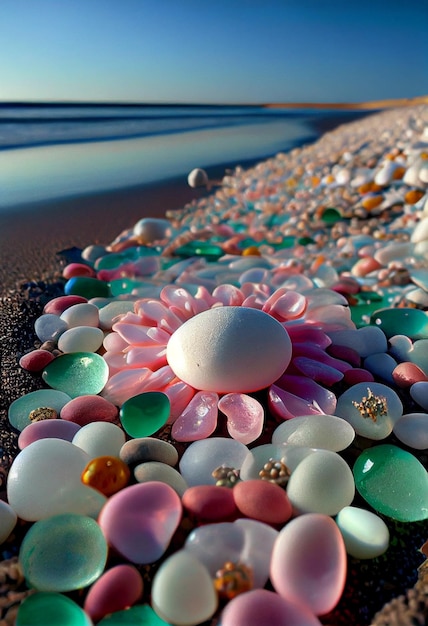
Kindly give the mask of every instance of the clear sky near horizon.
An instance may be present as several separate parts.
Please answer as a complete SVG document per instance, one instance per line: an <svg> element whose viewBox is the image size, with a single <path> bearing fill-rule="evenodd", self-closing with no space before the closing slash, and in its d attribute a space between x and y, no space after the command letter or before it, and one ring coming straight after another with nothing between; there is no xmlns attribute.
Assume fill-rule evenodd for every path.
<svg viewBox="0 0 428 626"><path fill-rule="evenodd" d="M411 97L428 94L428 0L215 0L0 0L0 101L101 101L191 103L338 102L360 102L370 100Z"/></svg>

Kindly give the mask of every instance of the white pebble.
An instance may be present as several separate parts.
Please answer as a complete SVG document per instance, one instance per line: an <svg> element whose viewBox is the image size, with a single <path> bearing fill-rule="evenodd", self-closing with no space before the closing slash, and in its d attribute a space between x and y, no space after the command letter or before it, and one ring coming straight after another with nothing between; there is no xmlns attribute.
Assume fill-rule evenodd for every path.
<svg viewBox="0 0 428 626"><path fill-rule="evenodd" d="M60 336L58 340L58 349L65 353L82 352L96 352L102 345L104 337L102 330L91 326L78 326L69 329Z"/></svg>
<svg viewBox="0 0 428 626"><path fill-rule="evenodd" d="M86 452L87 455L92 459L103 456L111 456L120 457L120 450L124 444L126 439L124 431L118 426L109 422L91 422L80 429L73 438L72 443Z"/></svg>
<svg viewBox="0 0 428 626"><path fill-rule="evenodd" d="M94 304L88 303L79 303L72 306L67 309L61 314L60 319L64 321L69 328L80 326L85 326L98 327L99 323L99 309Z"/></svg>
<svg viewBox="0 0 428 626"><path fill-rule="evenodd" d="M404 415L395 423L393 431L395 435L401 442L410 447L415 449L422 450L428 449L428 413L410 413Z"/></svg>
<svg viewBox="0 0 428 626"><path fill-rule="evenodd" d="M389 545L389 531L384 521L378 515L366 510L351 506L346 506L338 514L336 518L336 522L342 535L345 545L348 554L358 559L371 559L381 555L386 551Z"/></svg>
<svg viewBox="0 0 428 626"><path fill-rule="evenodd" d="M272 436L272 443L277 444L286 443L295 446L306 446L312 448L321 448L337 452L346 448L351 444L355 437L355 432L351 425L345 420L336 416L321 414L319 415L298 416L292 419L285 421L276 428Z"/></svg>

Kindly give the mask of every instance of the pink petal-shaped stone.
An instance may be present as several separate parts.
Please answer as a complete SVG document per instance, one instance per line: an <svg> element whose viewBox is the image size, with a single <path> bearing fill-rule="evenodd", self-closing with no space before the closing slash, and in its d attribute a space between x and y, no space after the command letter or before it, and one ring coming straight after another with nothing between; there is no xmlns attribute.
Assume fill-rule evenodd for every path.
<svg viewBox="0 0 428 626"><path fill-rule="evenodd" d="M188 442L200 440L209 437L214 431L217 425L218 414L218 410L217 406L219 397L215 392L208 392L198 391L195 395L187 407L174 423L172 429L172 435L175 440Z"/></svg>
<svg viewBox="0 0 428 626"><path fill-rule="evenodd" d="M175 330L181 326L182 322L178 317L174 315L166 305L159 301L155 300L140 300L135 303L136 311L140 316L144 324L148 326L158 326L164 330L172 334Z"/></svg>
<svg viewBox="0 0 428 626"><path fill-rule="evenodd" d="M142 346L130 348L126 353L126 362L129 367L148 367L154 371L167 364L166 357L166 346L154 345L156 346Z"/></svg>
<svg viewBox="0 0 428 626"><path fill-rule="evenodd" d="M303 399L291 393L286 391L275 385L272 385L269 390L268 395L268 405L271 412L278 417L282 419L290 419L297 416L303 415L318 414L323 413L314 404Z"/></svg>
<svg viewBox="0 0 428 626"><path fill-rule="evenodd" d="M173 423L181 413L183 413L189 403L195 394L195 390L191 387L182 381L173 381L167 385L163 391L169 397L171 408L168 423Z"/></svg>
<svg viewBox="0 0 428 626"><path fill-rule="evenodd" d="M123 321L114 324L112 330L117 333L130 345L139 346L159 344L164 345L168 342L170 335L165 331L158 329L159 332L154 334L150 331L153 327L138 325L131 323L127 323Z"/></svg>
<svg viewBox="0 0 428 626"><path fill-rule="evenodd" d="M120 406L129 398L142 393L145 380L154 372L147 368L136 368L138 369L123 370L118 372L111 377L106 384L101 394L105 399L118 406Z"/></svg>
<svg viewBox="0 0 428 626"><path fill-rule="evenodd" d="M324 333L321 329L314 325L308 324L301 324L297 325L291 324L284 324L285 327L291 339L293 344L302 343L309 344L324 349L328 347L332 342L329 336Z"/></svg>
<svg viewBox="0 0 428 626"><path fill-rule="evenodd" d="M324 363L321 363L313 359L302 356L292 359L292 365L298 369L304 375L312 379L328 386L336 383L343 379L344 373Z"/></svg>
<svg viewBox="0 0 428 626"><path fill-rule="evenodd" d="M293 345L293 357L306 357L336 369L343 373L352 368L352 367L349 363L333 357L317 346L306 343L295 345Z"/></svg>
<svg viewBox="0 0 428 626"><path fill-rule="evenodd" d="M218 403L218 408L227 416L227 428L230 436L246 445L256 440L262 433L264 422L264 410L262 405L254 398L246 394L240 393L229 393L222 397Z"/></svg>
<svg viewBox="0 0 428 626"><path fill-rule="evenodd" d="M310 309L312 310L306 312L306 320L318 323L322 323L324 329L327 333L333 330L355 329L355 325L351 318L349 308L341 305L328 305Z"/></svg>
<svg viewBox="0 0 428 626"><path fill-rule="evenodd" d="M123 350L129 346L128 342L123 339L118 333L114 332L110 332L104 337L103 344L104 349L108 352L115 353L119 353Z"/></svg>
<svg viewBox="0 0 428 626"><path fill-rule="evenodd" d="M294 291L289 290L281 295L272 302L272 299L275 294L270 297L263 308L263 310L271 315L280 321L294 320L302 316L305 312L307 305L307 301L304 296Z"/></svg>
<svg viewBox="0 0 428 626"><path fill-rule="evenodd" d="M270 576L274 589L284 598L308 607L315 615L323 615L332 610L338 602L343 591L346 577L347 563L346 551L343 539L338 527L331 517L322 514L308 513L291 520L280 532L275 542L272 554Z"/></svg>
<svg viewBox="0 0 428 626"><path fill-rule="evenodd" d="M166 285L162 290L160 294L160 298L169 308L173 308L174 312L181 318L178 311L181 311L181 314L185 313L184 320L194 315L195 299L187 290L182 287L179 287L175 285Z"/></svg>
<svg viewBox="0 0 428 626"><path fill-rule="evenodd" d="M175 491L166 483L155 481L128 486L110 497L100 512L98 522L109 545L130 562L138 564L148 564L157 561L165 552L180 521L182 512L181 500Z"/></svg>
<svg viewBox="0 0 428 626"><path fill-rule="evenodd" d="M240 289L232 285L228 284L223 284L215 288L213 292L213 297L220 302L221 302L226 306L241 306L244 300L244 296Z"/></svg>
<svg viewBox="0 0 428 626"><path fill-rule="evenodd" d="M274 383L285 390L291 391L308 402L316 402L325 414L334 414L337 402L336 394L323 387L316 382L304 376L300 376L285 374Z"/></svg>

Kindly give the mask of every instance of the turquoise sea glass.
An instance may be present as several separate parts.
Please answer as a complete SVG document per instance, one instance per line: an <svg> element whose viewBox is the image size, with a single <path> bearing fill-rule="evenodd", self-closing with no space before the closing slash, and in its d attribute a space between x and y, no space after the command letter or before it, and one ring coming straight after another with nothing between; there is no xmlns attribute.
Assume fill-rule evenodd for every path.
<svg viewBox="0 0 428 626"><path fill-rule="evenodd" d="M78 295L84 297L89 300L89 299L99 297L109 297L111 294L109 284L104 281L94 278L77 276L68 280L64 288L65 295Z"/></svg>
<svg viewBox="0 0 428 626"><path fill-rule="evenodd" d="M80 606L66 596L59 593L47 592L40 592L26 597L19 606L15 624L19 626L91 626L92 622L88 616Z"/></svg>
<svg viewBox="0 0 428 626"><path fill-rule="evenodd" d="M126 624L129 626L169 626L169 624L160 618L149 605L146 604L142 605L137 605L125 610L113 613L105 617L97 623L97 626L119 626Z"/></svg>
<svg viewBox="0 0 428 626"><path fill-rule="evenodd" d="M363 498L377 511L398 521L405 522L412 522L428 519L428 473L420 462L410 453L396 446L389 444L383 444L365 450L358 458L353 469L356 488Z"/></svg>
<svg viewBox="0 0 428 626"><path fill-rule="evenodd" d="M109 370L106 361L99 355L95 353L85 352L77 352L59 355L55 360L48 364L42 374L43 380L51 387L67 394L72 398L83 395L97 395L104 387L108 379Z"/></svg>
<svg viewBox="0 0 428 626"><path fill-rule="evenodd" d="M405 335L413 340L420 339L424 339L428 338L428 315L423 310L412 308L386 308L379 309L372 314L370 320L370 324L379 326L388 338L398 334Z"/></svg>

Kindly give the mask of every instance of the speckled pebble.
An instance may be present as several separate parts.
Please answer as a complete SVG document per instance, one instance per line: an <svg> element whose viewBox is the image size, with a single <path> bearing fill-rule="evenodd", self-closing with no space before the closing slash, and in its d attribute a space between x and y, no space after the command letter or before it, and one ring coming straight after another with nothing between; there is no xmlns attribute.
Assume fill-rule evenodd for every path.
<svg viewBox="0 0 428 626"><path fill-rule="evenodd" d="M158 461L149 461L138 465L134 469L134 478L140 483L152 481L156 480L167 484L175 490L180 497L184 494L188 486L184 479L179 472L169 465Z"/></svg>
<svg viewBox="0 0 428 626"><path fill-rule="evenodd" d="M178 453L175 447L171 444L165 441L151 437L137 438L131 439L124 444L120 450L119 456L127 465L132 466L151 461L157 461L168 465L174 467L178 461Z"/></svg>
<svg viewBox="0 0 428 626"><path fill-rule="evenodd" d="M118 415L118 409L115 405L98 395L83 395L72 399L63 406L60 413L60 417L64 420L70 421L82 426L94 422L102 421L103 422L115 422Z"/></svg>

